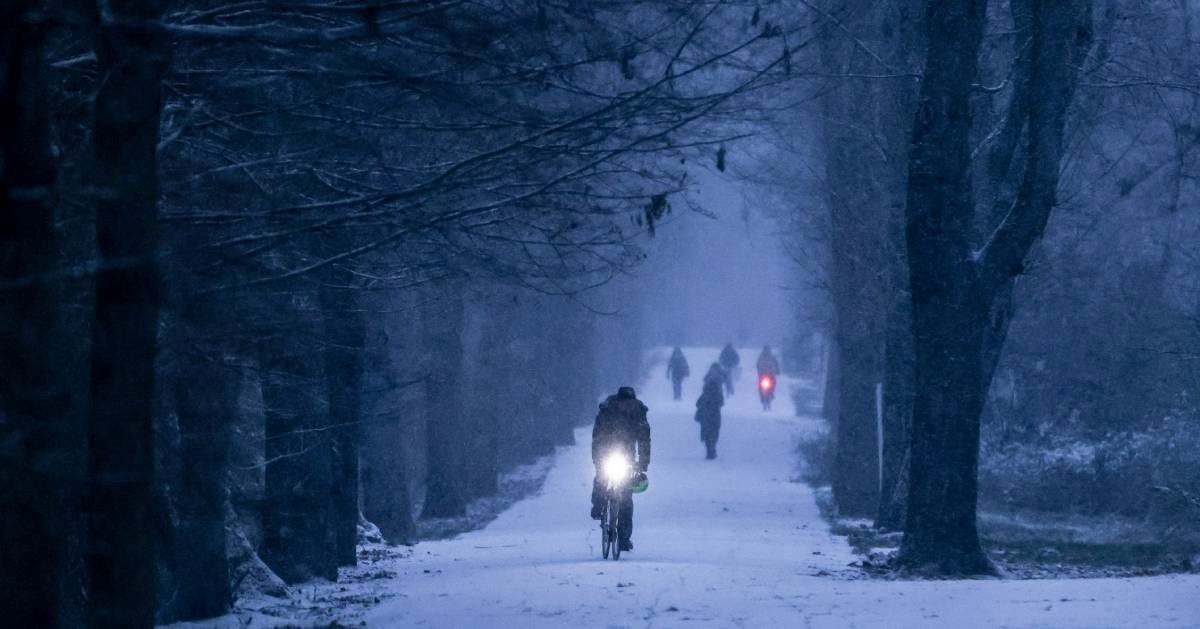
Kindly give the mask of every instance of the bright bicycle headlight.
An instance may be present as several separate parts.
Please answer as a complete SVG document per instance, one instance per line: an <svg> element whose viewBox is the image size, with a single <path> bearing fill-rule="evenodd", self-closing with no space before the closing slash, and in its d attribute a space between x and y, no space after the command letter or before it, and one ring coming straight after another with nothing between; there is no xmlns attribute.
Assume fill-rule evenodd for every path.
<svg viewBox="0 0 1200 629"><path fill-rule="evenodd" d="M614 483L622 481L629 477L631 465L628 459L623 453L615 452L608 455L606 459L603 461L602 472L605 478L609 482Z"/></svg>

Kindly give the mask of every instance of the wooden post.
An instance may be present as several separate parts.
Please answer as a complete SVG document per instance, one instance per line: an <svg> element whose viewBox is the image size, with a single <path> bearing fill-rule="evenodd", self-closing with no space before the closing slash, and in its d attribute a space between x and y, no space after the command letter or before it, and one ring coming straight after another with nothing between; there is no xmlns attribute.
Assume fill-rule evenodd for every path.
<svg viewBox="0 0 1200 629"><path fill-rule="evenodd" d="M878 483L881 496L884 489L883 482L884 458L883 405L883 382L877 382L875 391L876 405L877 449L878 473Z"/></svg>

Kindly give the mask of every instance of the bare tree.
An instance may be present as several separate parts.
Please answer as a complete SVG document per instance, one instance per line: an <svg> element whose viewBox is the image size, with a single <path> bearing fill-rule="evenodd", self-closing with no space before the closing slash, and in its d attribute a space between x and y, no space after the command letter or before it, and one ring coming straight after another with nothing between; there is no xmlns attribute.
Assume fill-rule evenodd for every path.
<svg viewBox="0 0 1200 629"><path fill-rule="evenodd" d="M920 22L916 2L894 2L875 6L849 5L816 10L813 18L822 35L822 67L828 74L819 93L823 106L826 202L830 215L830 289L835 313L834 332L837 372L832 382L837 412L828 415L835 426L836 450L833 477L834 494L841 514L865 517L895 511L892 489L896 486L907 442L905 427L908 411L905 393L910 387L905 371L908 333L901 304L905 295L901 231L908 136L907 125L895 121L911 119L915 96L915 71ZM876 391L882 385L886 396L885 428L886 475L879 467Z"/></svg>
<svg viewBox="0 0 1200 629"><path fill-rule="evenodd" d="M1005 304L1028 251L1041 236L1056 199L1065 123L1078 80L1080 63L1090 47L1090 1L1030 2L1032 62L1028 66L1031 95L1024 115L1024 168L1013 204L980 244L972 240L976 211L971 176L971 95L977 80L987 2L930 1L927 10L929 44L910 156L906 233L912 290L915 357L915 389L909 499L900 561L910 566L945 573L983 573L992 569L981 548L976 527L977 485L980 419L995 365L986 349L1005 335L1009 318Z"/></svg>
<svg viewBox="0 0 1200 629"><path fill-rule="evenodd" d="M170 50L164 37L124 27L125 19L156 19L163 13L164 2L127 0L100 3L95 45L100 87L95 100L93 131L95 156L97 270L93 334L90 413L88 430L89 468L88 616L91 627L152 626L155 618L154 471L154 432L155 366L158 328L158 185L157 162L162 81Z"/></svg>
<svg viewBox="0 0 1200 629"><path fill-rule="evenodd" d="M0 424L0 583L6 603L0 609L5 621L16 626L53 626L63 621L66 547L62 542L68 535L71 445L78 442L63 365L59 303L62 296L55 279L61 243L55 231L58 168L51 144L49 92L45 55L47 30L41 2L6 2L0 5L0 306Z"/></svg>

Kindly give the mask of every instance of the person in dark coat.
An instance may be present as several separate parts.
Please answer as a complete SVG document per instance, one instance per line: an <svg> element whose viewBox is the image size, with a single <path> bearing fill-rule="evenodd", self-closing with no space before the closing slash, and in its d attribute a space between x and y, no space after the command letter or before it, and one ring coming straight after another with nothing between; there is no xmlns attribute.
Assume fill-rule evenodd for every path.
<svg viewBox="0 0 1200 629"><path fill-rule="evenodd" d="M690 374L688 363L680 347L676 346L668 362L667 375L672 382L674 399L681 400L682 391L681 387L683 379L687 378Z"/></svg>
<svg viewBox="0 0 1200 629"><path fill-rule="evenodd" d="M733 387L734 373L740 363L740 357L731 343L727 343L720 353L718 361L724 370L726 375L724 386L725 386L726 395L732 395L734 390Z"/></svg>
<svg viewBox="0 0 1200 629"><path fill-rule="evenodd" d="M647 417L648 408L636 396L633 387L621 387L616 394L608 397L601 405L593 427L592 442L592 458L596 471L593 485L591 518L600 519L604 501L604 489L599 476L603 459L614 451L623 452L632 464L635 472L635 480L644 479L650 462L651 446L650 428ZM620 534L619 544L622 551L632 550L631 534L633 529L633 503L632 492L628 486L621 499L619 528Z"/></svg>
<svg viewBox="0 0 1200 629"><path fill-rule="evenodd" d="M700 423L700 437L706 448L706 459L716 459L716 444L719 437L721 422L721 408L724 403L724 397L722 392L723 372L719 364L714 363L705 379L702 392L696 403L695 421Z"/></svg>

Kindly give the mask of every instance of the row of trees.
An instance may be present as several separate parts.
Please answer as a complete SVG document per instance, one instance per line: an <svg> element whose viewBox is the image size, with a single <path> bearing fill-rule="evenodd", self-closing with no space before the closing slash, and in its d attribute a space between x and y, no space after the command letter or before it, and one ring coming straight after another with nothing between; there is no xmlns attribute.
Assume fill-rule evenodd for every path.
<svg viewBox="0 0 1200 629"><path fill-rule="evenodd" d="M792 220L795 256L828 294L833 347L826 414L835 425L834 495L841 514L874 518L880 528L905 531L899 560L908 567L947 573L989 572L976 527L981 426L1008 440L1066 428L1081 437L1160 423L1165 415L1194 414L1194 382L1188 356L1194 356L1194 301L1184 295L1191 248L1182 241L1196 226L1178 210L1194 202L1196 76L1193 62L1195 7L1111 0L974 2L900 1L870 5L810 4L823 72L792 91L810 100L774 133L794 164L781 174L784 204L802 208ZM816 127L823 135L816 145L797 143L793 136ZM882 388L882 433L877 428L876 386Z"/></svg>
<svg viewBox="0 0 1200 629"><path fill-rule="evenodd" d="M734 136L711 125L786 73L790 34L745 3L662 0L575 2L416 0L385 2L204 3L122 0L75 5L19 0L0 5L4 57L0 61L0 271L3 389L0 401L0 563L6 620L21 626L140 626L221 614L240 590L325 577L354 562L360 511L393 542L415 542L417 518L461 515L472 499L495 492L498 472L569 441L603 385L632 376L638 361L637 337L596 312L628 312L629 301L607 283L640 258L636 240L652 233L686 183L687 161Z"/></svg>

